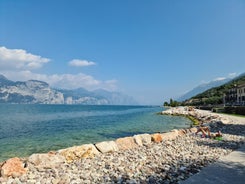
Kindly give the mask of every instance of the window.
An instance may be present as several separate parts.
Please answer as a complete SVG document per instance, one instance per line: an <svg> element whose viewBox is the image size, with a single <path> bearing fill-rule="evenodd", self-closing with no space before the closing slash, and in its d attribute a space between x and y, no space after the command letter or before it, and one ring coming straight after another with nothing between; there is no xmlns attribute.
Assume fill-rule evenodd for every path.
<svg viewBox="0 0 245 184"><path fill-rule="evenodd" d="M242 96L242 101L245 101L245 96Z"/></svg>

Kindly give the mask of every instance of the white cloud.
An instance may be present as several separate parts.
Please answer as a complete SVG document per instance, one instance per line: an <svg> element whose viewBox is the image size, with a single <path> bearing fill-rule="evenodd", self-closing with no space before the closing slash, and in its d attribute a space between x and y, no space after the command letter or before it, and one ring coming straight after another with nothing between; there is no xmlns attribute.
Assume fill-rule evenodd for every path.
<svg viewBox="0 0 245 184"><path fill-rule="evenodd" d="M70 61L69 64L70 66L81 67L95 65L97 64L95 62L84 60L74 59Z"/></svg>
<svg viewBox="0 0 245 184"><path fill-rule="evenodd" d="M18 71L20 72L12 71L2 71L1 73L11 80L18 81L24 81L32 79L36 80L45 81L53 87L65 89L74 89L82 87L88 90L103 89L111 91L113 91L117 89L117 82L118 81L114 80L103 81L95 79L93 76L87 75L83 73L73 74L56 74L50 75L34 73L30 71L26 70L27 71Z"/></svg>
<svg viewBox="0 0 245 184"><path fill-rule="evenodd" d="M48 76L50 85L53 86L61 88L69 89L73 89L81 87L88 89L90 89L90 90L99 86L101 82L93 78L92 76L81 73L80 73L73 75L74 74L70 74L54 75Z"/></svg>
<svg viewBox="0 0 245 184"><path fill-rule="evenodd" d="M218 77L208 82L204 80L201 81L201 84L206 84L212 81L221 81L227 79L231 79L239 75L238 73L234 72L235 73L230 73L225 77Z"/></svg>
<svg viewBox="0 0 245 184"><path fill-rule="evenodd" d="M214 81L221 81L226 79L226 77L219 77L213 80Z"/></svg>
<svg viewBox="0 0 245 184"><path fill-rule="evenodd" d="M0 47L0 66L1 70L5 69L10 70L20 70L18 69L27 70L31 70L35 69L40 68L46 63L50 61L50 59L41 57L42 56L35 55L27 52L27 51L20 49L9 49L5 47Z"/></svg>
<svg viewBox="0 0 245 184"><path fill-rule="evenodd" d="M15 81L26 81L31 79L43 81L47 82L50 86L59 88L68 89L73 89L82 87L88 90L103 89L113 91L117 89L117 80L112 80L104 81L95 79L93 76L82 73L74 74L51 74L51 75L36 73L31 70L35 69L40 68L46 63L50 62L50 59L28 53L24 50L20 49L9 49L5 47L0 47L0 74L4 75L9 79ZM80 67L85 66L95 65L97 63L91 61L74 59L75 60L70 61L68 65Z"/></svg>
<svg viewBox="0 0 245 184"><path fill-rule="evenodd" d="M233 72L235 73L229 73L228 76L229 78L233 78L239 75L237 74L239 73Z"/></svg>
<svg viewBox="0 0 245 184"><path fill-rule="evenodd" d="M219 77L214 79L213 81L219 81L227 79L231 79L237 76L238 75L235 71L234 73L229 73L227 77Z"/></svg>

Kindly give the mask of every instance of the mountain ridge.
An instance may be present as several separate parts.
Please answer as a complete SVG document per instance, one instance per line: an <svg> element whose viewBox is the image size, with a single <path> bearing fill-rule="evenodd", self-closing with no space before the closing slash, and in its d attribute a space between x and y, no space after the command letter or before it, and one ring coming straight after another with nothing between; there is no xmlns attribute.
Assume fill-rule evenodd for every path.
<svg viewBox="0 0 245 184"><path fill-rule="evenodd" d="M222 85L232 80L231 78L224 78L226 79L218 80L214 80L204 84L201 84L184 94L177 99L177 101L184 101L203 92L214 87L217 87Z"/></svg>
<svg viewBox="0 0 245 184"><path fill-rule="evenodd" d="M225 94L230 90L228 89L234 88L235 85L245 84L245 73L243 73L238 76L232 79L226 83L222 85L215 87L209 89L192 97L188 99L183 103L186 105L208 105L206 104L213 105L222 104L224 95Z"/></svg>
<svg viewBox="0 0 245 184"><path fill-rule="evenodd" d="M43 81L36 80L20 81L15 82L8 79L3 75L0 74L0 103L35 104L72 104L95 105L137 105L137 102L133 98L118 92L110 92L103 89L103 93L100 93L102 90L89 91L83 88L78 88L73 90L65 89L57 89L53 88L47 83Z"/></svg>

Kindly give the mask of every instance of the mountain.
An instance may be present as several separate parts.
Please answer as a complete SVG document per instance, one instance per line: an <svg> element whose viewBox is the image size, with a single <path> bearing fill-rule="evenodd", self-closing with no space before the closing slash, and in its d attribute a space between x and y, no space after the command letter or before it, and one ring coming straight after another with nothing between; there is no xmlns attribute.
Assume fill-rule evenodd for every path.
<svg viewBox="0 0 245 184"><path fill-rule="evenodd" d="M185 105L201 105L212 104L210 105L218 104L222 104L223 102L224 93L225 95L229 90L230 89L234 88L234 86L238 86L245 83L245 72L237 77L234 78L228 82L224 84L217 87L214 87L203 92L197 95L192 97L184 102Z"/></svg>
<svg viewBox="0 0 245 184"><path fill-rule="evenodd" d="M1 75L0 76L0 86L10 85L14 83L13 81L8 80L5 76Z"/></svg>
<svg viewBox="0 0 245 184"><path fill-rule="evenodd" d="M131 97L127 95L117 92L109 92L105 90L101 89L93 91L93 95L94 94L98 96L100 96L104 98L108 99L109 104L114 105L118 104L125 105L129 105L129 104L133 105L137 105L138 103Z"/></svg>
<svg viewBox="0 0 245 184"><path fill-rule="evenodd" d="M229 78L225 78L227 79L219 80L212 81L208 83L202 84L196 87L190 91L178 98L177 101L183 101L203 92L214 87L217 87L222 85L230 81L231 79Z"/></svg>
<svg viewBox="0 0 245 184"><path fill-rule="evenodd" d="M109 100L100 96L93 94L93 92L91 92L83 88L79 88L74 90L60 89L55 89L58 91L62 93L64 97L65 101L64 103L67 104L75 104L92 105L109 105Z"/></svg>
<svg viewBox="0 0 245 184"><path fill-rule="evenodd" d="M79 104L98 105L134 105L138 104L133 98L118 92L110 92L102 89L91 91L89 91L83 88L77 88L79 89L72 90L56 89L60 92L63 93L66 105L67 104Z"/></svg>
<svg viewBox="0 0 245 184"><path fill-rule="evenodd" d="M30 80L23 82L18 81L16 82L9 80L4 76L0 74L0 103L36 104L72 104L95 105L133 105L137 104L134 99L126 95L116 92L111 92L103 90L89 91L83 88L79 88L74 90L58 89L51 88L48 83L41 81L34 80Z"/></svg>
<svg viewBox="0 0 245 184"><path fill-rule="evenodd" d="M9 80L3 76L1 74L0 79L0 103L28 103L33 104L37 103L46 104L59 104L64 103L64 99L63 94L50 88L50 86L46 83L41 81L33 80L29 80L25 82L19 82L21 81L14 82Z"/></svg>

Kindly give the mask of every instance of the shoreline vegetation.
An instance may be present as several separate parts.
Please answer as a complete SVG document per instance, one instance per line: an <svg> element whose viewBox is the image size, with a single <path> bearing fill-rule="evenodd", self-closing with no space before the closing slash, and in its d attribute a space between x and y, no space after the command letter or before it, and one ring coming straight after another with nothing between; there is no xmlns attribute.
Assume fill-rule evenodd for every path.
<svg viewBox="0 0 245 184"><path fill-rule="evenodd" d="M218 114L189 107L176 107L165 110L160 114L167 115L179 115L187 117L192 120L195 126L200 122L209 124L212 132L222 131L223 137L222 141L205 138L195 134L198 128L194 127L184 129L174 130L165 133L141 134L130 137L119 138L114 141L106 141L93 144L87 144L41 154L37 153L25 158L11 158L0 164L1 175L0 178L0 183L50 183L54 184L63 183L177 183L190 177L194 174L199 172L202 168L214 162L221 157L240 147L245 142L245 119L237 116L235 120L223 114Z"/></svg>

